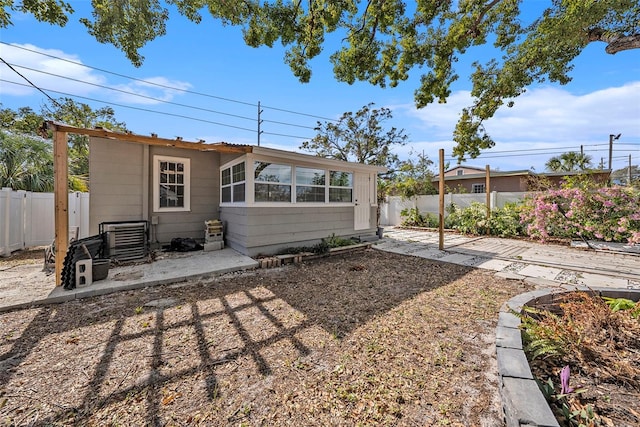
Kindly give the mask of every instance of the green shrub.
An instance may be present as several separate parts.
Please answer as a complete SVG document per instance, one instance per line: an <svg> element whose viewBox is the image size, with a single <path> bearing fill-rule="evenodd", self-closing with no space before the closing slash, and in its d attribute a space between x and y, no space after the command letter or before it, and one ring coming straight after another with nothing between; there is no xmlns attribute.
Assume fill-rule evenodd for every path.
<svg viewBox="0 0 640 427"><path fill-rule="evenodd" d="M418 207L412 208L406 208L401 211L401 217L403 217L402 226L426 227L433 228L438 227L438 217L434 214L427 212L423 214L420 213Z"/></svg>
<svg viewBox="0 0 640 427"><path fill-rule="evenodd" d="M489 223L486 217L486 207L484 204L477 202L472 202L470 206L464 209L455 208L447 217L448 227L459 231L465 234L471 234L475 235L486 234Z"/></svg>
<svg viewBox="0 0 640 427"><path fill-rule="evenodd" d="M501 208L492 210L490 221L490 231L491 235L503 237L513 237L523 235L525 230L520 221L520 217L522 208L522 204L515 202L507 203Z"/></svg>

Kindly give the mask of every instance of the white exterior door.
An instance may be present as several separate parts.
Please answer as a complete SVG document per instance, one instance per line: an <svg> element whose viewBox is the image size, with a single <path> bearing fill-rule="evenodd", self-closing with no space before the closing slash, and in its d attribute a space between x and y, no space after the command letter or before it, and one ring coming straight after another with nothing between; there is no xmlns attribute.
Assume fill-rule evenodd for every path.
<svg viewBox="0 0 640 427"><path fill-rule="evenodd" d="M366 229L370 228L370 208L371 204L370 197L370 176L367 174L355 173L354 182L354 201L355 205L354 209L354 230Z"/></svg>

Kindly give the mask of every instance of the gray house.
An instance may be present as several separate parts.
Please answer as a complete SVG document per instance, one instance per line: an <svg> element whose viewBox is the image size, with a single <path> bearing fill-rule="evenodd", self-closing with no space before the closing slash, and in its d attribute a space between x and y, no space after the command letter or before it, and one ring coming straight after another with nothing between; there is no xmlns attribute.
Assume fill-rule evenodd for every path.
<svg viewBox="0 0 640 427"><path fill-rule="evenodd" d="M283 248L312 244L329 235L363 237L373 236L376 232L377 175L385 168L321 158L314 156L256 146L194 143L143 136L108 133L104 131L103 136L90 132L90 232L97 235L100 223L120 221L148 221L150 242L156 245L166 244L176 237L204 238L204 221L215 219L222 220L226 245L246 255L271 254Z"/></svg>

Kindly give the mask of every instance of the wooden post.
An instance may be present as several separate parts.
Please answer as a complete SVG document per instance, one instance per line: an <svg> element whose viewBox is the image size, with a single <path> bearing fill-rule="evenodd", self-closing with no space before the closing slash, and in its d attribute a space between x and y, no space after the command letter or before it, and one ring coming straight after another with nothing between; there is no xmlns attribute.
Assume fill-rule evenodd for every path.
<svg viewBox="0 0 640 427"><path fill-rule="evenodd" d="M62 271L68 248L69 239L68 214L68 180L67 133L55 130L53 150L54 154L54 183L55 223L55 262L56 286L62 286Z"/></svg>
<svg viewBox="0 0 640 427"><path fill-rule="evenodd" d="M486 198L486 209L487 227L486 234L489 235L490 233L489 221L491 216L491 204L490 181L490 166L486 164L486 180L485 184Z"/></svg>
<svg viewBox="0 0 640 427"><path fill-rule="evenodd" d="M444 168L444 149L440 149L439 152L439 250L444 250L444 215L445 199Z"/></svg>

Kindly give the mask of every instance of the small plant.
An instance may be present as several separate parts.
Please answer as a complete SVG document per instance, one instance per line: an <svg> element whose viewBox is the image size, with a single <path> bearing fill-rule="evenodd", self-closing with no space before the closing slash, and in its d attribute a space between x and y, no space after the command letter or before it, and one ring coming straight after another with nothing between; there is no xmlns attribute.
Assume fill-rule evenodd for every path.
<svg viewBox="0 0 640 427"><path fill-rule="evenodd" d="M135 308L135 314L138 315L142 314L144 310L142 306L139 306Z"/></svg>
<svg viewBox="0 0 640 427"><path fill-rule="evenodd" d="M617 298L603 297L604 300L613 312L624 310L631 310L632 317L637 318L638 316L638 310L634 310L637 304L633 301L628 299L622 298Z"/></svg>
<svg viewBox="0 0 640 427"><path fill-rule="evenodd" d="M579 401L573 397L587 390L584 389L574 389L569 386L570 376L570 367L567 365L563 367L560 373L561 388L560 393L556 393L555 387L552 379L550 377L546 382L536 381L546 400L551 405L559 420L564 420L564 425L575 427L588 427L601 425L601 419L595 414L593 406L589 404L585 406L581 405Z"/></svg>
<svg viewBox="0 0 640 427"><path fill-rule="evenodd" d="M524 350L532 359L543 358L558 357L564 354L566 346L566 339L562 325L562 319L558 316L552 313L525 306L523 309L525 315L511 311L520 318L523 335Z"/></svg>
<svg viewBox="0 0 640 427"><path fill-rule="evenodd" d="M418 207L412 208L406 208L401 211L401 217L403 217L402 226L406 226L423 227L434 228L438 226L438 218L433 214L427 212L423 214L420 213Z"/></svg>

